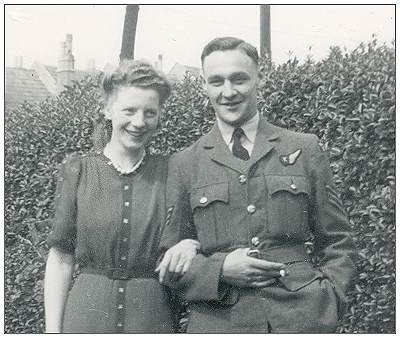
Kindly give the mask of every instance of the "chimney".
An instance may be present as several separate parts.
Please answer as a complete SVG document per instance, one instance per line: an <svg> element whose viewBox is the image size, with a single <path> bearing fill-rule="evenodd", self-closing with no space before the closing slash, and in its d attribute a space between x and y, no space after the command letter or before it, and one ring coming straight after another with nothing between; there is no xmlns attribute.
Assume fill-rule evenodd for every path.
<svg viewBox="0 0 400 338"><path fill-rule="evenodd" d="M65 41L61 43L61 54L58 61L57 68L57 84L59 91L61 91L65 88L63 87L71 85L74 71L74 57L72 53L72 34L67 34Z"/></svg>
<svg viewBox="0 0 400 338"><path fill-rule="evenodd" d="M159 65L157 61L155 61L154 64L154 68L157 70L159 70Z"/></svg>
<svg viewBox="0 0 400 338"><path fill-rule="evenodd" d="M162 71L163 71L163 58L162 54L159 54L158 56L158 60L159 70Z"/></svg>

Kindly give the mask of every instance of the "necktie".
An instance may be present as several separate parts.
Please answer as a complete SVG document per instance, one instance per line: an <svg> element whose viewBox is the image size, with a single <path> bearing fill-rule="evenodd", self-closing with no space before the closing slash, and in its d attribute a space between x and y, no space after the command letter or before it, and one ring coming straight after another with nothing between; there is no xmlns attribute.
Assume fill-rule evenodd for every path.
<svg viewBox="0 0 400 338"><path fill-rule="evenodd" d="M246 161L250 159L248 151L245 149L241 143L240 139L244 134L244 132L242 128L235 128L233 134L233 141L232 152L234 156L241 159Z"/></svg>

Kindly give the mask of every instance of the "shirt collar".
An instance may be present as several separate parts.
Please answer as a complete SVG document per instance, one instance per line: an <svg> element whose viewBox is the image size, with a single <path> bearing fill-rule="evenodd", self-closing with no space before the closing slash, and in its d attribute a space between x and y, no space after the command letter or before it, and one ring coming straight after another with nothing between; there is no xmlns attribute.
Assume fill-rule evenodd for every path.
<svg viewBox="0 0 400 338"><path fill-rule="evenodd" d="M257 132L259 121L260 120L259 113L256 113L252 118L244 123L241 127L243 130L248 141L254 145ZM235 128L229 124L216 117L218 127L224 140L227 145L231 142L232 138L232 135Z"/></svg>

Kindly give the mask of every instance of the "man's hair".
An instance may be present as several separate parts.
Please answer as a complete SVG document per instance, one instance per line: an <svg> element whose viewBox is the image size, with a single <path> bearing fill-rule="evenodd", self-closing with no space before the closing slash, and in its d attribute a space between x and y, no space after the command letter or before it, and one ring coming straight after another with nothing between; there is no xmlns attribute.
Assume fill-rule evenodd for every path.
<svg viewBox="0 0 400 338"><path fill-rule="evenodd" d="M250 57L254 61L257 66L259 57L258 53L256 48L243 40L233 37L218 37L209 42L204 48L201 57L201 61L204 66L204 60L207 56L216 51L236 50L240 50Z"/></svg>
<svg viewBox="0 0 400 338"><path fill-rule="evenodd" d="M159 94L160 100L160 104L164 103L170 94L171 92L171 87L166 77L162 73L155 69L152 65L145 61L139 60L123 60L121 64L109 73L104 75L102 84L105 100L108 101L110 97L119 87L128 86L133 86L145 89L153 89Z"/></svg>

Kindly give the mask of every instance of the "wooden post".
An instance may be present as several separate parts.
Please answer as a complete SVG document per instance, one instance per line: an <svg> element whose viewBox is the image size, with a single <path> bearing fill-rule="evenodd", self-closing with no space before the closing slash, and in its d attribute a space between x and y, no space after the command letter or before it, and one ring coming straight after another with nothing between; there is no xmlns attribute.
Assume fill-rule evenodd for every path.
<svg viewBox="0 0 400 338"><path fill-rule="evenodd" d="M135 40L136 30L138 18L139 5L126 5L126 9L123 32L120 57L120 62L125 59L134 59L134 52Z"/></svg>
<svg viewBox="0 0 400 338"><path fill-rule="evenodd" d="M261 56L267 56L271 62L271 24L270 9L270 5L260 5L260 52Z"/></svg>

